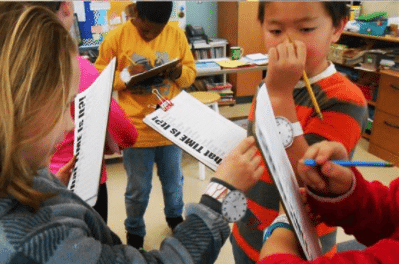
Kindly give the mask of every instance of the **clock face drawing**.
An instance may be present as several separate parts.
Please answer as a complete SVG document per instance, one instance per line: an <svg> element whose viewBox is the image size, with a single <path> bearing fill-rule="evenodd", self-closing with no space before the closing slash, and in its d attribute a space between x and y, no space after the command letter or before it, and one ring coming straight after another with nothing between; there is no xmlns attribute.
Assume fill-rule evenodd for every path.
<svg viewBox="0 0 399 264"><path fill-rule="evenodd" d="M282 141L285 148L287 148L291 146L293 142L294 136L294 131L291 123L286 118L282 117L276 117L276 122L278 129L280 138Z"/></svg>
<svg viewBox="0 0 399 264"><path fill-rule="evenodd" d="M246 214L247 208L247 201L245 195L241 192L237 190L234 190L229 193L224 200L222 204L222 214L225 218L227 220L230 222L234 222L238 221Z"/></svg>

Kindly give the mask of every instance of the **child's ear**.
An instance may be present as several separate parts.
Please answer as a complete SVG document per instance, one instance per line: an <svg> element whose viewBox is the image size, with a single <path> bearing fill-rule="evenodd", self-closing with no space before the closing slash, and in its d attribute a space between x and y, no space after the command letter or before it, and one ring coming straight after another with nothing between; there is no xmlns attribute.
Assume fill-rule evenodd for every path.
<svg viewBox="0 0 399 264"><path fill-rule="evenodd" d="M348 17L346 17L342 19L338 25L334 27L333 33L331 37L331 42L334 43L338 41L341 35L348 20Z"/></svg>
<svg viewBox="0 0 399 264"><path fill-rule="evenodd" d="M71 2L62 2L60 6L59 12L66 17L71 15L72 12L72 15L74 11L73 10L73 5L72 7L73 3Z"/></svg>

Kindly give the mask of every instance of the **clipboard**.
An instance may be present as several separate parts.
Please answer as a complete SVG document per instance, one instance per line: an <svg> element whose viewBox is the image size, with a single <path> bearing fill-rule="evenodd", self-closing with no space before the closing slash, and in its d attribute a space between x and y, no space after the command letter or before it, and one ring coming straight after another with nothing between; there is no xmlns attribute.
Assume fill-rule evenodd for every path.
<svg viewBox="0 0 399 264"><path fill-rule="evenodd" d="M151 78L156 77L165 72L167 69L175 67L180 61L181 60L177 58L175 59L170 61L163 64L159 66L157 66L145 72L137 74L132 76L126 86L127 86L128 89L134 89L134 86L142 82Z"/></svg>
<svg viewBox="0 0 399 264"><path fill-rule="evenodd" d="M143 119L144 123L152 128L198 160L206 166L215 171L222 161L240 142L246 138L247 131L238 125L219 114L207 106L185 91L181 91L177 96L172 99L170 104L165 107L161 107L148 115Z"/></svg>
<svg viewBox="0 0 399 264"><path fill-rule="evenodd" d="M263 82L256 95L254 121L255 119L254 132L256 142L271 176L279 192L282 204L289 220L294 229L297 238L300 243L304 256L309 260L313 260L322 255L318 237L315 228L311 222L302 202L301 196L299 190L299 185L297 181L292 167L287 154L279 136L278 130L270 100L265 84Z"/></svg>
<svg viewBox="0 0 399 264"><path fill-rule="evenodd" d="M112 94L112 90L115 76L116 62L115 56L89 88L78 94L75 99L75 119L74 142L74 154L76 158L75 166L68 184L68 189L76 194L91 206L94 206L97 200L103 161L105 144Z"/></svg>

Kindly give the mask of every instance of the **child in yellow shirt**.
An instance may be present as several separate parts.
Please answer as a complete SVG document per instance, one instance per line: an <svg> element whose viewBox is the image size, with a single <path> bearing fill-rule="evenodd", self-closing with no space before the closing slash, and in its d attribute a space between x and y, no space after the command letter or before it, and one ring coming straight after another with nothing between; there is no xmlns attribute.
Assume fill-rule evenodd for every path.
<svg viewBox="0 0 399 264"><path fill-rule="evenodd" d="M119 103L138 129L139 135L135 147L124 150L123 155L124 164L128 177L125 199L127 215L125 223L128 244L138 248L142 248L145 232L144 214L148 203L151 188L153 165L157 164L158 175L161 181L163 190L165 207L164 211L168 224L172 229L182 221L183 199L182 195L183 185L183 177L181 167L182 150L171 142L149 127L141 120L155 109L148 106L159 104L158 98L151 92L154 88L164 97L170 99L177 95L181 88L188 87L193 83L196 76L194 60L184 32L180 29L167 24L172 10L172 2L142 2L138 1L134 9L134 15L131 20L118 27L107 35L100 47L99 56L95 63L96 68L101 72L115 55L118 61L114 85L114 89L118 91ZM120 77L120 72L131 65L132 71L139 73L177 58L182 61L175 68L169 71L161 78L157 78L151 82L140 83L128 89Z"/></svg>

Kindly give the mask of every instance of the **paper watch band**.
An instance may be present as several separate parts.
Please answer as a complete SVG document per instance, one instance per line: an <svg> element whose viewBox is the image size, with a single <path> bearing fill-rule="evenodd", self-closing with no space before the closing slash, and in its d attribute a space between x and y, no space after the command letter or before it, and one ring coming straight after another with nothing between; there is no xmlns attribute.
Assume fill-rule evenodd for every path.
<svg viewBox="0 0 399 264"><path fill-rule="evenodd" d="M302 127L299 121L298 121L294 123L292 123L293 131L293 136L296 137L304 134L303 131Z"/></svg>

